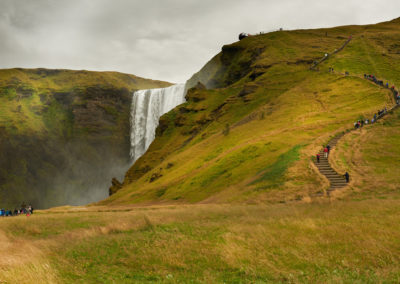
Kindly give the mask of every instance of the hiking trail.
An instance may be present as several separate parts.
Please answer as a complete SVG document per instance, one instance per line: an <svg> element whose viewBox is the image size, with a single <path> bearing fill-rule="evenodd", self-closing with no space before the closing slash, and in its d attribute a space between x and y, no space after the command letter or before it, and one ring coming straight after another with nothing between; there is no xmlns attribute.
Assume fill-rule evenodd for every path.
<svg viewBox="0 0 400 284"><path fill-rule="evenodd" d="M327 158L325 156L324 149L319 150L320 158L320 162L314 161L314 163L320 172L322 174L329 180L330 186L327 192L328 197L332 191L342 188L348 185L344 176L344 175L337 173L331 166L329 159L329 154ZM330 150L332 150L343 136L351 132L360 129L358 128L352 128L335 136L326 144L330 146ZM395 98L395 104L391 108L377 116L375 123L380 119L389 113L390 113L400 105L396 103L396 96ZM395 97L398 92L397 90L390 88L385 88L389 90ZM369 81L379 86L383 87L376 81L370 79L366 79Z"/></svg>
<svg viewBox="0 0 400 284"><path fill-rule="evenodd" d="M349 43L352 39L352 36L350 36L342 46L338 49L337 49L331 53L326 53L326 56L325 56L319 60L314 61L313 65L310 68L310 70L315 70L316 67L323 62L331 57L331 56L336 54L345 48Z"/></svg>
<svg viewBox="0 0 400 284"><path fill-rule="evenodd" d="M320 155L320 162L314 161L314 163L320 172L322 174L327 178L330 184L330 186L327 193L329 195L330 192L335 190L346 186L347 184L345 179L344 176L336 172L331 166L329 160L329 156L326 158L324 154L324 149L321 149L319 153ZM346 133L341 133L330 140L327 144L328 145L329 145L331 150L335 147L337 143L345 134Z"/></svg>
<svg viewBox="0 0 400 284"><path fill-rule="evenodd" d="M314 161L314 163L318 169L320 173L326 177L329 181L330 185L327 191L328 197L332 191L345 187L348 185L344 176L345 175L340 174L333 169L329 161L329 155L325 158L324 147L319 152L320 158L320 162ZM379 84L379 82L374 76L370 77L366 77L364 74L364 79L368 80L376 85L387 89L391 91L395 98L395 104L391 108L377 116L375 123L387 114L392 112L396 108L400 106L396 103L398 91L393 88L389 88L384 86L383 84ZM345 48L352 39L350 35L348 39L341 47L330 54L328 54L319 60L314 61L313 65L310 68L310 70L314 70L320 64L328 59L333 55L339 52ZM341 138L348 133L356 130L359 128L352 128L337 135L328 141L327 146L329 145L331 151L333 149ZM349 76L346 72L343 76ZM362 76L354 75L357 77L362 78Z"/></svg>

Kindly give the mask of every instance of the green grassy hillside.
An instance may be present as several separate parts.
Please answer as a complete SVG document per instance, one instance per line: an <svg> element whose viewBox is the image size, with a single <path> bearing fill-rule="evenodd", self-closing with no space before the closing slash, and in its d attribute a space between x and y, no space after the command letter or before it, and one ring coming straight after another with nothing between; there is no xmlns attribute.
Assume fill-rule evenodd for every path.
<svg viewBox="0 0 400 284"><path fill-rule="evenodd" d="M204 84L218 84L221 88L205 90L199 83L198 88L189 90L188 102L162 117L156 139L148 151L127 173L123 188L101 204L77 207L66 206L39 211L29 217L23 216L0 219L0 282L11 283L329 283L400 283L400 214L399 167L400 109L395 110L376 123L345 134L330 154L331 165L339 172L350 171L350 185L344 189L333 192L329 199L319 197L311 200L308 196L328 188L327 182L314 166L311 158L330 137L353 126L353 121L363 116L369 117L384 106L394 104L390 91L363 79L363 74L368 72L397 85L400 54L389 52L398 43L400 20L377 25L305 31L280 32L249 38L234 44L244 50L264 45L266 51L253 58L247 72L234 72L242 55L245 62L250 50L221 65L221 61L197 74ZM351 32L353 39L345 49L318 66L319 71L310 71L308 63L341 46ZM260 71L261 62L271 66ZM131 203L158 204L150 206L140 206ZM230 70L231 74L225 74L217 70ZM336 73L327 72L332 65ZM346 70L350 76L342 75Z"/></svg>
<svg viewBox="0 0 400 284"><path fill-rule="evenodd" d="M343 172L347 171L352 174L352 179L350 185L351 197L363 199L370 196L386 199L396 197L400 188L400 151L399 147L400 135L400 108L394 111L376 124L365 127L361 130L350 133L343 138L332 153L331 159L336 169Z"/></svg>
<svg viewBox="0 0 400 284"><path fill-rule="evenodd" d="M18 206L23 202L32 203L34 207L45 207L63 204L81 204L106 197L111 178L126 169L129 164L129 124L131 97L133 91L139 89L169 86L166 82L154 81L116 72L99 72L39 69L0 69L0 207L11 207Z"/></svg>
<svg viewBox="0 0 400 284"><path fill-rule="evenodd" d="M151 203L237 202L241 203L276 202L305 199L328 188L327 180L319 174L311 161L311 156L336 133L352 127L353 122L363 116L369 117L378 110L394 103L392 93L362 78L364 73L371 73L396 85L400 84L400 53L397 49L400 23L399 19L393 21L370 26L348 26L326 29L283 31L250 37L226 47L188 82L191 87L198 81L213 89L195 88L189 90L187 96L188 102L162 117L156 139L145 154L127 171L123 189L100 204ZM313 61L333 52L344 44L351 34L353 38L344 49L324 62L314 71L309 69ZM328 72L329 67L336 69L334 73Z"/></svg>

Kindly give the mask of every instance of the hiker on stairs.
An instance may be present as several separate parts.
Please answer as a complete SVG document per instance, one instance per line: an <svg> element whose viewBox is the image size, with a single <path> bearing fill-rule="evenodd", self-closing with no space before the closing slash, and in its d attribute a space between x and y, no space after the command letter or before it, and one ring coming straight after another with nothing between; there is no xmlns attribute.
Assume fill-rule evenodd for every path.
<svg viewBox="0 0 400 284"><path fill-rule="evenodd" d="M316 155L317 163L320 163L320 155L318 152Z"/></svg>
<svg viewBox="0 0 400 284"><path fill-rule="evenodd" d="M347 171L344 175L345 179L346 179L346 183L350 182L349 181L349 174Z"/></svg>
<svg viewBox="0 0 400 284"><path fill-rule="evenodd" d="M329 151L327 147L326 148L325 146L324 151L325 158L328 158L328 155Z"/></svg>

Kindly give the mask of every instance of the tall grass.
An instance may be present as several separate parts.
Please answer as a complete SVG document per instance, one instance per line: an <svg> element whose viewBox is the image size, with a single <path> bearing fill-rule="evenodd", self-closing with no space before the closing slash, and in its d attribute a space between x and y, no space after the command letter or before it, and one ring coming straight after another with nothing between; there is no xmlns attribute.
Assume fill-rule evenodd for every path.
<svg viewBox="0 0 400 284"><path fill-rule="evenodd" d="M0 262L2 281L13 283L27 279L33 282L62 283L80 282L89 283L136 283L147 282L170 283L247 283L290 282L294 283L361 282L398 282L400 278L400 247L398 241L400 234L399 199L393 200L372 199L364 201L353 201L349 200L309 204L299 203L263 206L235 205L202 205L131 208L91 208L86 212L67 211L63 213L50 212L29 218L8 218L0 220L2 231L8 234L7 246L1 245L1 256L21 255L16 261ZM17 235L11 234L12 227L25 224L28 219L31 229ZM81 227L66 225L76 218L85 226ZM58 234L53 234L52 223L57 228Z"/></svg>

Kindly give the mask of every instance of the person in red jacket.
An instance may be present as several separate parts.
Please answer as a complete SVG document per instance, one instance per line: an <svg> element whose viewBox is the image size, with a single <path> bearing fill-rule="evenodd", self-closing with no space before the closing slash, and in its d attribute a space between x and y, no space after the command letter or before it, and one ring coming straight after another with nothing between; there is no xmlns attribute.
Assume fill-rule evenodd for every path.
<svg viewBox="0 0 400 284"><path fill-rule="evenodd" d="M328 153L329 151L327 147L325 147L324 150L325 158L328 158Z"/></svg>
<svg viewBox="0 0 400 284"><path fill-rule="evenodd" d="M320 161L320 155L318 152L316 155L317 163L321 162Z"/></svg>

